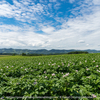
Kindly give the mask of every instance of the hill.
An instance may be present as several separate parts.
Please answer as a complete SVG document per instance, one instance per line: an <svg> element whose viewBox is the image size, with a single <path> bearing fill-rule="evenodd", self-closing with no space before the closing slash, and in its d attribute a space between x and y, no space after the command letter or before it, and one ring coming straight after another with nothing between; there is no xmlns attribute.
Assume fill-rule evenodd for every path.
<svg viewBox="0 0 100 100"><path fill-rule="evenodd" d="M100 53L100 51L96 50L90 50L92 49L84 50L74 50L76 49L65 50L53 49L49 50L43 49L35 50L23 49L19 49L7 48L9 49L5 48L1 48L3 49L0 49L0 54L13 54L11 53L20 54L24 53L29 54L27 53L32 54L62 54L72 52L78 51L82 51L90 53Z"/></svg>

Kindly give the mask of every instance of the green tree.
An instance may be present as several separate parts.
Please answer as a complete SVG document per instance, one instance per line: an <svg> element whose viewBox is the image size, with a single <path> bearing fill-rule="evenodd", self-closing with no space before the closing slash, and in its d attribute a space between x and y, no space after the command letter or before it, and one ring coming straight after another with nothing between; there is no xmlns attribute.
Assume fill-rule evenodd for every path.
<svg viewBox="0 0 100 100"><path fill-rule="evenodd" d="M22 53L22 56L26 56L26 53Z"/></svg>

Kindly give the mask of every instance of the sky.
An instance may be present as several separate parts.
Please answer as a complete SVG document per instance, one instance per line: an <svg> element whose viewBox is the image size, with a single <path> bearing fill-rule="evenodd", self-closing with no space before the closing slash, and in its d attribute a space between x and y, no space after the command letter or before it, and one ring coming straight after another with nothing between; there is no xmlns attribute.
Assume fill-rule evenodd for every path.
<svg viewBox="0 0 100 100"><path fill-rule="evenodd" d="M65 50L73 49L82 50L91 49L100 50L100 0L0 0L0 48L4 48L25 49L30 49L34 50L39 49L45 49L49 50L54 49L67 49Z"/></svg>

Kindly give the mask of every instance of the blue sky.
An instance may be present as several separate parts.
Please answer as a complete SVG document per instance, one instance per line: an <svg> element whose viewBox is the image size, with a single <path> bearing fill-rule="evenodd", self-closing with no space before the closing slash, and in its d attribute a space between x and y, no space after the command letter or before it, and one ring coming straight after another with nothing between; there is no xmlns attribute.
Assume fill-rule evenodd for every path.
<svg viewBox="0 0 100 100"><path fill-rule="evenodd" d="M49 49L47 50L54 49L78 49L82 50L89 49L93 49L100 50L100 0L0 0L0 48L5 48L26 49Z"/></svg>

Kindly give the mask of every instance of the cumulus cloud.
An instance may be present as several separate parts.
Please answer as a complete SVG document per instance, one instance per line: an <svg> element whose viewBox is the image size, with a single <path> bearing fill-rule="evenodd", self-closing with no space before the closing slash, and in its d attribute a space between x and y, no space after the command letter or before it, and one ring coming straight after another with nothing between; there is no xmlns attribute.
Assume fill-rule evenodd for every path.
<svg viewBox="0 0 100 100"><path fill-rule="evenodd" d="M77 41L80 43L86 43L84 42L86 41L82 40Z"/></svg>
<svg viewBox="0 0 100 100"><path fill-rule="evenodd" d="M93 49L99 49L100 44L99 46L98 44L100 41L100 10L99 1L97 0L84 0L83 2L79 2L80 4L80 6L75 8L71 10L71 13L75 16L67 18L62 18L58 16L53 16L52 9L54 5L53 2L55 2L55 4L57 4L56 0L49 0L50 4L49 2L47 5L39 3L36 3L30 0L20 0L20 2L16 1L18 0L13 0L14 5L12 5L6 1L0 2L0 16L10 18L15 18L15 20L25 22L32 23L30 24L22 24L22 26L10 25L8 25L3 23L1 24L0 22L0 46L3 47L10 47L23 48L36 49L40 48L53 49L61 48L64 49L88 49L86 48ZM45 19L46 18L41 15L50 16L52 16L54 22L50 20L49 21L42 20ZM55 9L60 6L60 4L56 5L55 6ZM73 3L74 1L75 0L70 0L70 3ZM37 31L41 31L43 33L38 33ZM36 25L34 25L34 21L36 21ZM59 23L61 24L56 24L55 26L55 23ZM42 0L39 1L42 2ZM49 17L47 18L52 18L50 17Z"/></svg>
<svg viewBox="0 0 100 100"><path fill-rule="evenodd" d="M9 46L14 47L22 47L20 46L24 47L27 46L25 47L29 47L33 48L35 46L36 47L41 46L45 46L45 42L47 41L47 37L41 34L37 34L29 30L27 30L26 32L25 31L23 35L22 32L17 32L19 31L13 32L15 31L11 32L0 32L0 37L1 35L0 40L1 47L11 47ZM28 34L27 32L28 31Z"/></svg>
<svg viewBox="0 0 100 100"><path fill-rule="evenodd" d="M43 32L50 34L52 34L55 29L54 27L49 27L51 26L47 27L44 26L42 29Z"/></svg>

